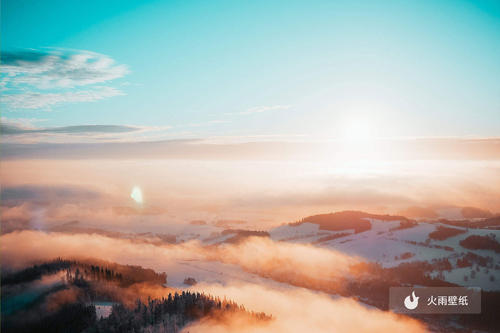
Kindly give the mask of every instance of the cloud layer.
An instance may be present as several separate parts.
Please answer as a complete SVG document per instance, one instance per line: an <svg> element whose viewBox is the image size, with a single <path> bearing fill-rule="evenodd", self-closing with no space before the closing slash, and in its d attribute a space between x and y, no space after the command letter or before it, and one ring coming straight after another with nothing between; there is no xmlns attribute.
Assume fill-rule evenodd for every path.
<svg viewBox="0 0 500 333"><path fill-rule="evenodd" d="M367 148L359 149L353 149L347 144L340 142L312 142L306 141L298 142L276 141L217 142L209 140L191 139L164 140L140 142L135 138L125 143L121 143L97 145L82 145L78 142L69 145L67 141L48 145L43 143L26 145L15 145L11 147L6 143L3 148L3 158L31 158L35 157L72 159L76 157L81 158L97 158L105 156L120 159L137 158L168 159L227 160L297 160L338 161L343 162L347 161L374 160L378 161L435 160L486 160L491 161L500 159L500 138L478 139L441 138L429 139L401 140L381 140L367 144ZM160 130L170 128L166 127L151 128Z"/></svg>
<svg viewBox="0 0 500 333"><path fill-rule="evenodd" d="M246 332L282 332L291 333L314 332L407 332L411 333L426 332L424 325L412 319L390 313L368 308L350 299L333 299L325 294L312 292L305 289L275 290L263 286L252 284L237 284L226 286L201 284L194 289L222 297L227 297L255 311L263 311L268 314L272 314L275 319L265 325L242 320L242 318L234 317L229 318L225 321L215 321L207 320L194 323L181 331L194 333L203 332L213 333Z"/></svg>
<svg viewBox="0 0 500 333"><path fill-rule="evenodd" d="M223 219L247 220L255 228L269 227L274 224L288 222L319 213L353 209L383 214L404 212L408 207L427 207L436 212L445 207L474 207L489 211L493 214L500 212L500 164L496 161L426 161L382 161L366 165L340 161L330 162L326 161L250 160L250 156L245 160L203 160L203 154L218 151L214 156L223 156L235 147L215 147L186 142L173 142L161 144L111 144L46 146L33 145L37 150L21 160L5 159L5 155L26 152L25 148L15 150L16 145L1 149L4 157L0 174L3 188L10 191L31 190L37 194L44 188L42 196L48 201L42 207L32 205L37 200L35 196L13 203L18 206L25 205L26 217L40 216L40 209L44 208L44 221L49 225L76 220L95 226L169 233L170 223L187 223L193 220L204 220L210 223ZM166 213L162 216L149 215L145 217L132 214L135 210L113 209L133 205L130 193L134 186L141 186L146 207L162 207ZM60 187L81 188L100 193L99 201L72 195L51 197ZM4 206L1 214L13 214L22 210ZM409 211L411 217L429 216L429 212ZM169 157L164 159L154 158L154 151ZM136 158L141 148L144 159ZM3 203L7 204L8 196L3 196ZM466 211L471 217L478 214ZM104 148L97 155L98 146Z"/></svg>

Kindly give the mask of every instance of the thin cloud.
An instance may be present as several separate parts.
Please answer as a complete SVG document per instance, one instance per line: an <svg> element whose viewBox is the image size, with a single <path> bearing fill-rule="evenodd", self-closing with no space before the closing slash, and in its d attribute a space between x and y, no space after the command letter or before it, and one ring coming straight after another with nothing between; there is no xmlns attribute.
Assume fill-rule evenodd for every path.
<svg viewBox="0 0 500 333"><path fill-rule="evenodd" d="M76 53L61 50L49 51L43 51L29 50L18 52L3 52L1 56L3 78L7 85L16 85L25 84L36 87L40 89L65 88L101 83L119 78L125 76L129 71L125 65L116 65L114 60L107 56L92 52L86 51L80 51Z"/></svg>
<svg viewBox="0 0 500 333"><path fill-rule="evenodd" d="M131 136L128 141L119 140L101 145L83 145L83 141L55 141L50 144L46 141L32 139L28 144L17 144L25 141L15 140L3 143L2 155L3 159L20 158L60 158L69 159L79 156L79 158L129 158L178 159L176 158L231 160L239 159L266 160L274 161L291 159L324 161L325 156L332 160L343 161L364 158L363 154L355 151L350 155L346 155L343 145L337 142L317 142L285 140L278 136L273 139L273 136L232 138L227 140L189 138L181 140L174 140L150 136L154 132L164 134L170 127L140 127L144 132L142 137L138 138L138 132L129 132L123 133ZM500 139L492 138L466 140L462 139L451 140L447 139L438 139L428 140L424 138L413 140L388 140L380 141L378 146L373 149L379 160L393 161L424 160L458 160L465 161L479 160L496 161L500 160L500 152L498 148Z"/></svg>
<svg viewBox="0 0 500 333"><path fill-rule="evenodd" d="M245 115L252 114L261 113L269 111L284 110L290 109L292 107L289 105L273 105L271 106L258 106L250 108L244 111L231 113L224 113L227 115Z"/></svg>
<svg viewBox="0 0 500 333"><path fill-rule="evenodd" d="M125 125L93 124L74 125L54 127L38 127L33 124L43 120L39 119L13 119L2 117L0 124L0 134L5 142L16 143L57 142L61 143L76 142L82 143L87 142L91 142L100 143L108 141L114 142L124 140L131 141L129 140L139 141L140 138L146 139L150 139L159 133L164 133L170 129L170 126L147 126Z"/></svg>
<svg viewBox="0 0 500 333"><path fill-rule="evenodd" d="M8 124L3 124L3 122L0 126L0 133L3 135L18 135L36 133L60 133L64 134L107 133L118 133L131 132L140 130L140 128L128 126L114 125L87 125L67 126L46 128L34 129L27 129Z"/></svg>
<svg viewBox="0 0 500 333"><path fill-rule="evenodd" d="M1 56L2 70L0 87L3 93L0 101L11 109L48 109L53 106L64 103L89 102L116 96L123 95L121 90L108 86L101 85L122 77L129 73L127 66L115 63L113 59L104 55L87 51L52 50L45 51L35 50L27 50L18 52L3 52ZM86 89L81 88L88 85Z"/></svg>
<svg viewBox="0 0 500 333"><path fill-rule="evenodd" d="M4 103L15 109L36 109L47 108L62 103L92 102L115 96L125 95L124 93L116 88L108 87L101 87L88 90L74 92L54 93L50 93L30 92L3 96L0 100Z"/></svg>

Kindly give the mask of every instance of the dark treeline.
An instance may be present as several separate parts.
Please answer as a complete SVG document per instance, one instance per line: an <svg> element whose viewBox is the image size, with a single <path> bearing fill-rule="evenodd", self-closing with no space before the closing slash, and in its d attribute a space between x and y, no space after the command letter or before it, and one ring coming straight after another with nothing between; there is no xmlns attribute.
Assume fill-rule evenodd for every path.
<svg viewBox="0 0 500 333"><path fill-rule="evenodd" d="M459 244L463 247L469 249L475 250L482 249L487 250L491 250L497 253L500 253L500 242L497 241L494 234L484 235L485 236L477 235L472 235L460 241Z"/></svg>
<svg viewBox="0 0 500 333"><path fill-rule="evenodd" d="M2 286L21 283L30 282L39 279L44 275L54 274L60 271L69 269L71 265L76 263L75 261L65 260L59 258L50 262L44 263L38 265L34 265L23 270L8 274L3 274L1 280Z"/></svg>
<svg viewBox="0 0 500 333"><path fill-rule="evenodd" d="M40 264L36 264L32 266L16 272L4 275L1 281L2 285L6 285L30 282L39 279L43 276L57 273L61 271L67 271L67 277L72 278L84 278L88 280L96 280L100 281L105 280L118 282L124 287L129 286L135 283L144 282L159 284L167 284L167 277L166 273L157 273L153 270L144 268L139 266L123 265L97 260L88 261L65 260L58 258L52 261Z"/></svg>
<svg viewBox="0 0 500 333"><path fill-rule="evenodd" d="M327 214L322 214L306 217L295 223L290 223L290 225L299 225L305 223L319 224L321 230L326 230L337 231L341 230L354 229L356 233L366 231L371 229L371 222L367 219L375 219L385 221L400 221L407 222L411 221L405 217L401 216L384 215L372 214L359 211L343 211Z"/></svg>
<svg viewBox="0 0 500 333"><path fill-rule="evenodd" d="M114 306L111 315L107 318L98 321L86 331L94 333L101 332L141 332L146 330L148 332L177 332L183 327L191 322L210 316L215 318L226 315L232 316L235 313L246 316L257 321L265 321L272 318L263 313L256 313L247 311L244 307L237 304L231 301L223 300L199 293L183 292L180 294L169 294L167 298L149 300L147 304L138 301L135 307L131 308L119 304Z"/></svg>
<svg viewBox="0 0 500 333"><path fill-rule="evenodd" d="M167 298L157 299L150 299L146 304L138 300L133 308L119 303L113 306L111 314L106 318L97 318L95 306L81 302L70 303L60 307L58 311L41 316L30 316L30 320L2 320L2 332L26 333L31 332L44 333L83 332L87 333L112 332L161 332L165 333L178 332L186 325L197 320L208 317L217 319L237 313L257 322L264 322L272 318L263 313L248 312L244 307L232 302L198 293L183 292L179 294L169 294Z"/></svg>
<svg viewBox="0 0 500 333"><path fill-rule="evenodd" d="M450 225L474 229L485 229L500 230L500 216L495 216L497 217L486 218L479 220L451 220L441 219L437 222Z"/></svg>
<svg viewBox="0 0 500 333"><path fill-rule="evenodd" d="M29 333L38 332L42 333L49 332L59 333L72 332L83 332L97 322L95 307L81 302L64 304L57 312L49 312L44 315L42 314L37 315L27 312L25 320L6 318L2 318L1 329L2 332L22 333Z"/></svg>
<svg viewBox="0 0 500 333"><path fill-rule="evenodd" d="M239 229L227 229L223 231L222 231L221 235L230 235L234 234L234 236L230 238L225 241L226 244L234 244L239 243L243 241L249 237L270 237L270 234L266 231L247 230Z"/></svg>

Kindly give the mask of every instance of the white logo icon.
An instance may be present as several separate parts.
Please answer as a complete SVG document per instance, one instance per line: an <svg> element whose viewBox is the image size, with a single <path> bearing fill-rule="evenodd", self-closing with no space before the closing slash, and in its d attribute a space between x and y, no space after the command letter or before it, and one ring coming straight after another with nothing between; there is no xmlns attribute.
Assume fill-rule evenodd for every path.
<svg viewBox="0 0 500 333"><path fill-rule="evenodd" d="M418 305L418 301L419 297L416 297L415 293L416 292L412 291L412 294L406 297L404 301L404 304L407 309L411 310L415 309Z"/></svg>

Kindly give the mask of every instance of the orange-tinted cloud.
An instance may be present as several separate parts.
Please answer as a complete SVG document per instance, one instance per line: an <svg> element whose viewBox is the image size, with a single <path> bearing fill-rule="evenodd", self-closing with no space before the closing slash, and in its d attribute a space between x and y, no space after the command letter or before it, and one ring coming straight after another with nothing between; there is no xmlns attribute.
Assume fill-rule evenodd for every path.
<svg viewBox="0 0 500 333"><path fill-rule="evenodd" d="M309 291L305 289L286 289L278 290L252 284L238 284L229 286L213 285L197 285L194 290L202 290L210 294L231 299L253 311L263 312L273 315L274 320L262 324L236 317L221 321L208 320L195 323L185 328L182 332L213 332L222 333L236 332L240 333L255 332L284 332L288 333L317 332L409 332L414 333L427 331L425 326L416 320L371 308L368 308L353 300L344 298L334 299L328 295Z"/></svg>
<svg viewBox="0 0 500 333"><path fill-rule="evenodd" d="M267 276L279 275L294 276L309 276L314 278L333 279L340 276L349 277L349 265L357 262L357 259L332 250L320 249L310 246L276 242L261 238L251 238L237 245L227 245L220 248L202 247L196 242L165 246L134 242L130 240L118 239L97 235L80 234L74 235L33 231L22 231L1 235L0 249L2 253L3 265L11 267L22 267L35 260L45 260L62 256L68 258L83 258L94 257L123 264L135 264L171 273L181 268L177 263L182 260L195 259L202 261L216 260L239 266L246 270ZM389 330L412 332L422 332L426 329L416 321L374 309L370 309L352 300L344 299L333 299L328 295L296 288L285 284L271 288L262 285L234 283L225 286L201 283L193 287L200 291L222 297L226 296L253 311L262 311L272 315L276 319L266 323L257 323L238 317L203 321L188 328L189 332L302 332L306 331L325 332L337 331L380 332ZM151 289L147 286L137 286L136 290L126 290L141 295L163 296L166 290ZM53 303L58 304L74 295L61 295Z"/></svg>

